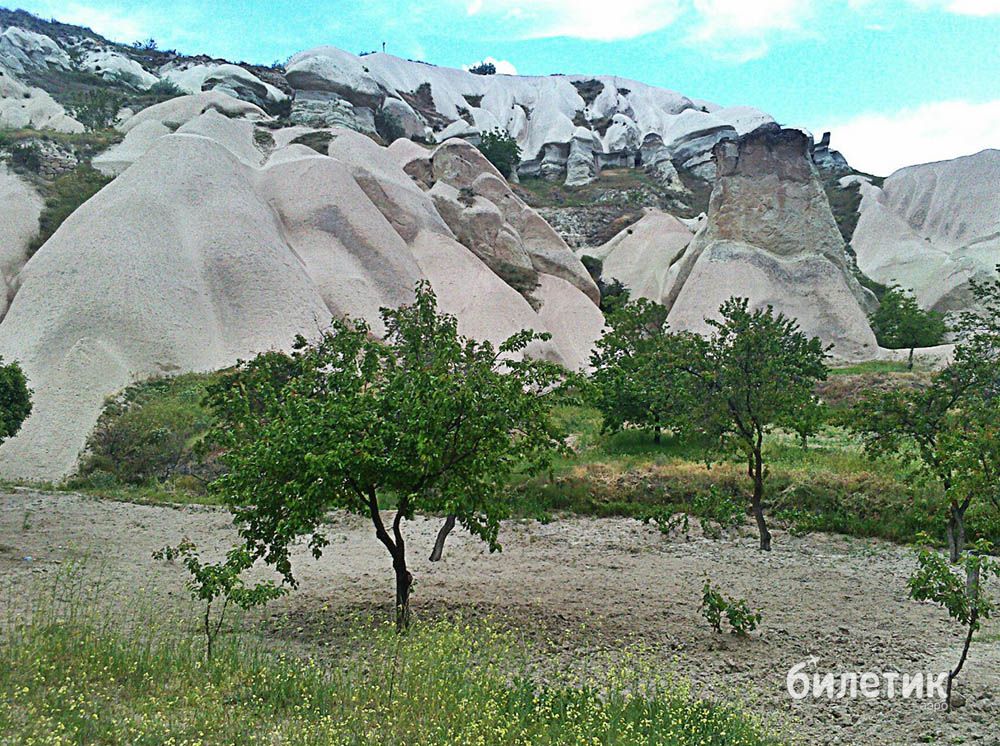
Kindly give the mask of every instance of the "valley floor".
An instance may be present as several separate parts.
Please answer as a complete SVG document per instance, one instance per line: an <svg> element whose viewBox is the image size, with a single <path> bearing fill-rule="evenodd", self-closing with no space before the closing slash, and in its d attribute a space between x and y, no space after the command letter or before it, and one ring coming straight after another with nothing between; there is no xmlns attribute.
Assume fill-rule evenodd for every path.
<svg viewBox="0 0 1000 746"><path fill-rule="evenodd" d="M721 540L705 539L697 530L669 535L630 519L560 518L546 524L529 521L508 522L501 531L502 553L490 554L482 543L456 530L449 539L442 563L426 561L439 521L421 519L404 525L416 583L413 604L417 621L458 612L468 616L490 616L503 626L521 631L542 659L558 665L584 667L598 656L639 646L694 682L696 692L744 700L753 711L774 718L789 739L808 744L877 744L948 743L1000 744L1000 624L995 620L977 636L957 689L967 703L949 714L934 710L926 699L791 699L785 689L787 670L815 655L819 661L806 672L941 672L957 661L961 634L938 608L908 600L904 581L913 568L910 549L881 541L817 534L798 537L775 531L775 552L758 553L750 527ZM227 511L204 506L170 507L131 504L75 495L23 491L0 495L0 618L23 598L31 584L54 574L81 555L89 557L82 567L168 603L186 595L184 568L152 559L151 552L188 537L210 554L229 548L234 536ZM281 648L321 655L347 619L359 614L390 615L392 582L389 558L364 519L339 515L329 527L330 546L318 562L299 549L296 566L300 589L266 609L263 629ZM712 632L698 610L705 577L728 594L745 598L764 614L761 628L746 638Z"/></svg>

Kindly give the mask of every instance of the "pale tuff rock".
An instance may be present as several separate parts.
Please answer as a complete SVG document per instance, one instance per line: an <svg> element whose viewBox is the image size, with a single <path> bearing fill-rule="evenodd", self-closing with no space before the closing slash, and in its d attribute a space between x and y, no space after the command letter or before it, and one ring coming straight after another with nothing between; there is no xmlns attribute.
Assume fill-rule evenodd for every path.
<svg viewBox="0 0 1000 746"><path fill-rule="evenodd" d="M265 82L251 72L240 66L227 63L181 64L173 63L160 69L162 78L171 82L186 93L193 94L214 90L253 104L263 109L271 105L287 100L289 96L276 87Z"/></svg>
<svg viewBox="0 0 1000 746"><path fill-rule="evenodd" d="M160 79L147 71L137 62L111 50L94 50L83 56L80 65L83 69L94 73L108 80L118 79L128 83L134 83L138 88L147 89L156 83Z"/></svg>
<svg viewBox="0 0 1000 746"><path fill-rule="evenodd" d="M357 110L376 110L381 107L398 117L409 135L440 142L454 136L474 140L482 132L499 126L515 137L522 150L521 176L541 176L579 185L595 177L601 167L647 166L643 144L650 135L656 135L666 151L657 153L656 165L671 179L665 160L687 165L702 178L712 178L711 149L721 138L734 138L762 123L773 121L768 115L747 107L724 108L694 103L678 93L611 76L483 76L376 53L359 57L327 46L295 55L285 75L297 92L296 101L340 100Z"/></svg>
<svg viewBox="0 0 1000 746"><path fill-rule="evenodd" d="M259 120L260 110L215 91L174 100L130 120L115 169L130 163L113 182L75 212L18 273L18 290L0 327L0 356L21 360L35 392L35 409L18 436L0 447L0 470L4 475L35 479L59 478L72 470L107 396L134 381L158 374L218 369L260 351L287 347L297 333L313 334L337 315L365 316L379 333L378 308L409 302L416 281L428 278L438 293L442 309L458 315L461 332L497 343L524 327L555 334L551 341L535 345L534 353L576 368L585 364L604 323L583 266L537 215L514 197L506 183L474 148L463 142L446 143L432 152L408 142L387 149L354 131L330 130L329 157L291 140L314 130L273 131L273 148L258 148L254 121L218 110L222 98ZM531 303L457 238L450 224L460 229L461 239L488 257L508 244L538 276ZM39 204L30 200L14 231L22 242ZM6 176L0 184L24 196Z"/></svg>
<svg viewBox="0 0 1000 746"><path fill-rule="evenodd" d="M944 312L965 309L972 300L968 284L970 279L985 279L994 274L1000 259L1000 150L985 150L975 155L901 169L886 179L882 188L866 183L860 185L863 196L858 223L851 241L860 269L875 280L887 284L897 283L913 290L922 306Z"/></svg>
<svg viewBox="0 0 1000 746"><path fill-rule="evenodd" d="M17 288L17 277L28 258L27 253L30 242L37 234L39 217L43 203L39 194L31 187L17 176L7 170L5 166L0 166L0 282L0 319L6 312L9 300L14 294Z"/></svg>
<svg viewBox="0 0 1000 746"><path fill-rule="evenodd" d="M17 27L12 26L5 29L0 34L0 66L17 73L54 68L68 70L72 67L69 55L50 37Z"/></svg>
<svg viewBox="0 0 1000 746"><path fill-rule="evenodd" d="M0 128L18 129L23 128L49 129L69 133L84 131L84 126L67 114L63 107L42 89L25 85L15 78L11 72L0 66Z"/></svg>
<svg viewBox="0 0 1000 746"><path fill-rule="evenodd" d="M707 218L684 222L654 209L603 246L587 252L602 260L604 279L618 279L638 297L647 297L667 306L672 327L708 333L705 319L715 317L720 305L731 296L747 297L755 308L770 305L787 316L796 317L804 331L835 345L834 355L846 359L872 358L879 351L862 306L871 300L846 269L844 245L809 156L809 137L800 131L766 125L734 141L721 140L715 147L713 167L719 170Z"/></svg>

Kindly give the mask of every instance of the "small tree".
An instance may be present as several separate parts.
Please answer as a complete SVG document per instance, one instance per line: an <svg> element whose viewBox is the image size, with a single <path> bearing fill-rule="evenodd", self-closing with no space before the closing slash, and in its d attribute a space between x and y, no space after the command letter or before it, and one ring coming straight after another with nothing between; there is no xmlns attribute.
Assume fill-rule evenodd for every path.
<svg viewBox="0 0 1000 746"><path fill-rule="evenodd" d="M654 431L654 442L659 443L661 429L669 424L687 408L687 398L682 373L686 336L671 334L666 323L667 309L661 305L647 299L639 299L615 308L607 315L607 326L590 357L594 372L591 378L594 402L603 415L603 430L614 432L633 426Z"/></svg>
<svg viewBox="0 0 1000 746"><path fill-rule="evenodd" d="M909 595L917 601L930 601L943 607L953 619L967 629L961 656L955 667L949 671L946 694L946 706L950 712L951 706L952 685L964 666L974 633L980 629L982 622L990 617L996 605L984 592L983 585L991 577L1000 577L1000 564L989 556L992 546L987 540L981 540L974 551L966 554L962 561L959 572L955 572L945 559L928 545L925 535L917 554L918 569L908 580Z"/></svg>
<svg viewBox="0 0 1000 746"><path fill-rule="evenodd" d="M76 119L88 130L93 131L107 129L112 126L124 102L124 97L119 95L108 89L95 89L79 95L70 107L71 114Z"/></svg>
<svg viewBox="0 0 1000 746"><path fill-rule="evenodd" d="M26 377L18 362L4 363L0 356L0 442L9 439L18 433L22 424L32 412L31 394Z"/></svg>
<svg viewBox="0 0 1000 746"><path fill-rule="evenodd" d="M896 285L889 288L882 297L878 310L870 316L872 328L880 345L892 349L909 349L908 369L912 369L915 348L937 345L942 343L947 332L947 325L942 314L932 311L923 311L911 293Z"/></svg>
<svg viewBox="0 0 1000 746"><path fill-rule="evenodd" d="M478 75L496 75L496 67L494 63L486 61L484 61L469 68L469 72Z"/></svg>
<svg viewBox="0 0 1000 746"><path fill-rule="evenodd" d="M502 128L495 129L481 133L481 141L478 148L506 179L510 177L520 163L521 151L515 138Z"/></svg>
<svg viewBox="0 0 1000 746"><path fill-rule="evenodd" d="M411 579L402 524L419 512L450 516L497 551L499 522L506 514L508 503L504 496L509 475L517 468L532 472L546 467L559 443L549 428L548 401L562 374L558 366L522 356L529 343L546 337L525 330L496 347L459 336L455 317L438 313L435 295L426 283L419 284L414 304L381 312L387 335L384 343L374 339L364 321L338 321L313 344L299 337L293 354L243 363L210 399L220 422L211 435L230 471L212 485L233 510L249 557L271 563L294 588L290 549L299 536L309 536L309 547L317 558L328 543L323 526L328 510L343 509L370 517L377 537L391 556L394 571L397 629L408 626ZM383 500L394 498L397 511L387 527Z"/></svg>
<svg viewBox="0 0 1000 746"><path fill-rule="evenodd" d="M719 307L720 320L707 320L713 331L709 339L688 346L686 370L693 379L688 416L689 427L714 440L724 449L736 448L746 459L749 477L752 482L751 509L758 527L761 551L771 551L771 537L763 511L763 494L767 471L764 462L764 437L777 428L801 430L803 417L812 418L815 404L813 389L816 382L825 379L827 350L818 338L809 338L800 331L796 321L774 313L772 307L750 312L747 298L732 298Z"/></svg>

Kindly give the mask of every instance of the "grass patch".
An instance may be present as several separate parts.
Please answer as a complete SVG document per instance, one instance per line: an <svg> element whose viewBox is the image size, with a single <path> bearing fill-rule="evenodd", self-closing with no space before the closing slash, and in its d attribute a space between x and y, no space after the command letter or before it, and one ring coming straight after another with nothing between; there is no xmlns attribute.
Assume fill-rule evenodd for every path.
<svg viewBox="0 0 1000 746"><path fill-rule="evenodd" d="M847 366L831 368L829 374L833 376L848 375L856 375L876 373L908 373L907 363L899 361L870 361Z"/></svg>
<svg viewBox="0 0 1000 746"><path fill-rule="evenodd" d="M34 254L58 229L70 215L111 181L113 177L106 176L88 164L84 164L70 172L57 178L43 189L45 201L39 220L39 233L29 246L29 256Z"/></svg>
<svg viewBox="0 0 1000 746"><path fill-rule="evenodd" d="M662 662L636 655L596 668L600 678L582 679L565 674L549 675L540 683L523 643L485 621L470 623L457 619L418 624L403 638L386 625L358 625L328 663L275 653L257 638L234 633L223 636L211 661L204 662L201 637L188 631L196 625L167 615L134 613L126 622L80 605L60 608L43 607L25 621L7 625L0 648L0 731L10 743L59 744L383 744L633 744L747 746L779 743L760 721L731 704L694 698L687 686L662 673Z"/></svg>

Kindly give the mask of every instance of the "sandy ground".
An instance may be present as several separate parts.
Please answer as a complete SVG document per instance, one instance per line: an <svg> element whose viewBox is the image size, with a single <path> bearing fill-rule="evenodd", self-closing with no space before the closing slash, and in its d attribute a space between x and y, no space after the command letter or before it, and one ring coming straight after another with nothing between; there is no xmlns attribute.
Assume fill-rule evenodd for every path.
<svg viewBox="0 0 1000 746"><path fill-rule="evenodd" d="M452 611L491 615L537 639L553 655L579 659L639 642L692 679L700 692L743 699L755 709L787 721L786 733L805 744L880 744L951 743L1000 744L1000 625L995 620L974 643L967 667L956 686L966 703L947 715L925 700L876 698L792 700L785 690L786 672L797 663L817 656L808 672L896 671L906 673L946 671L957 659L962 635L938 608L908 600L904 581L913 568L910 550L887 543L827 535L796 537L775 531L775 552L760 554L751 531L720 540L680 535L668 536L632 520L569 518L548 523L510 522L501 531L504 552L491 555L479 541L457 531L450 537L442 563L426 560L440 521L420 520L404 525L416 584L413 606L418 619ZM152 587L171 594L183 593L184 569L151 559L151 551L188 537L209 552L227 549L234 536L227 512L203 507L170 508L106 501L66 494L0 493L0 576L14 595L83 552L99 558L103 573L131 584ZM294 619L293 626L271 624L272 634L306 635L356 611L390 614L392 585L390 562L369 524L359 517L340 516L329 527L330 546L318 562L301 550L296 566L301 588L269 609L273 619ZM765 615L760 629L745 639L712 632L698 612L704 577L728 593L746 598Z"/></svg>

